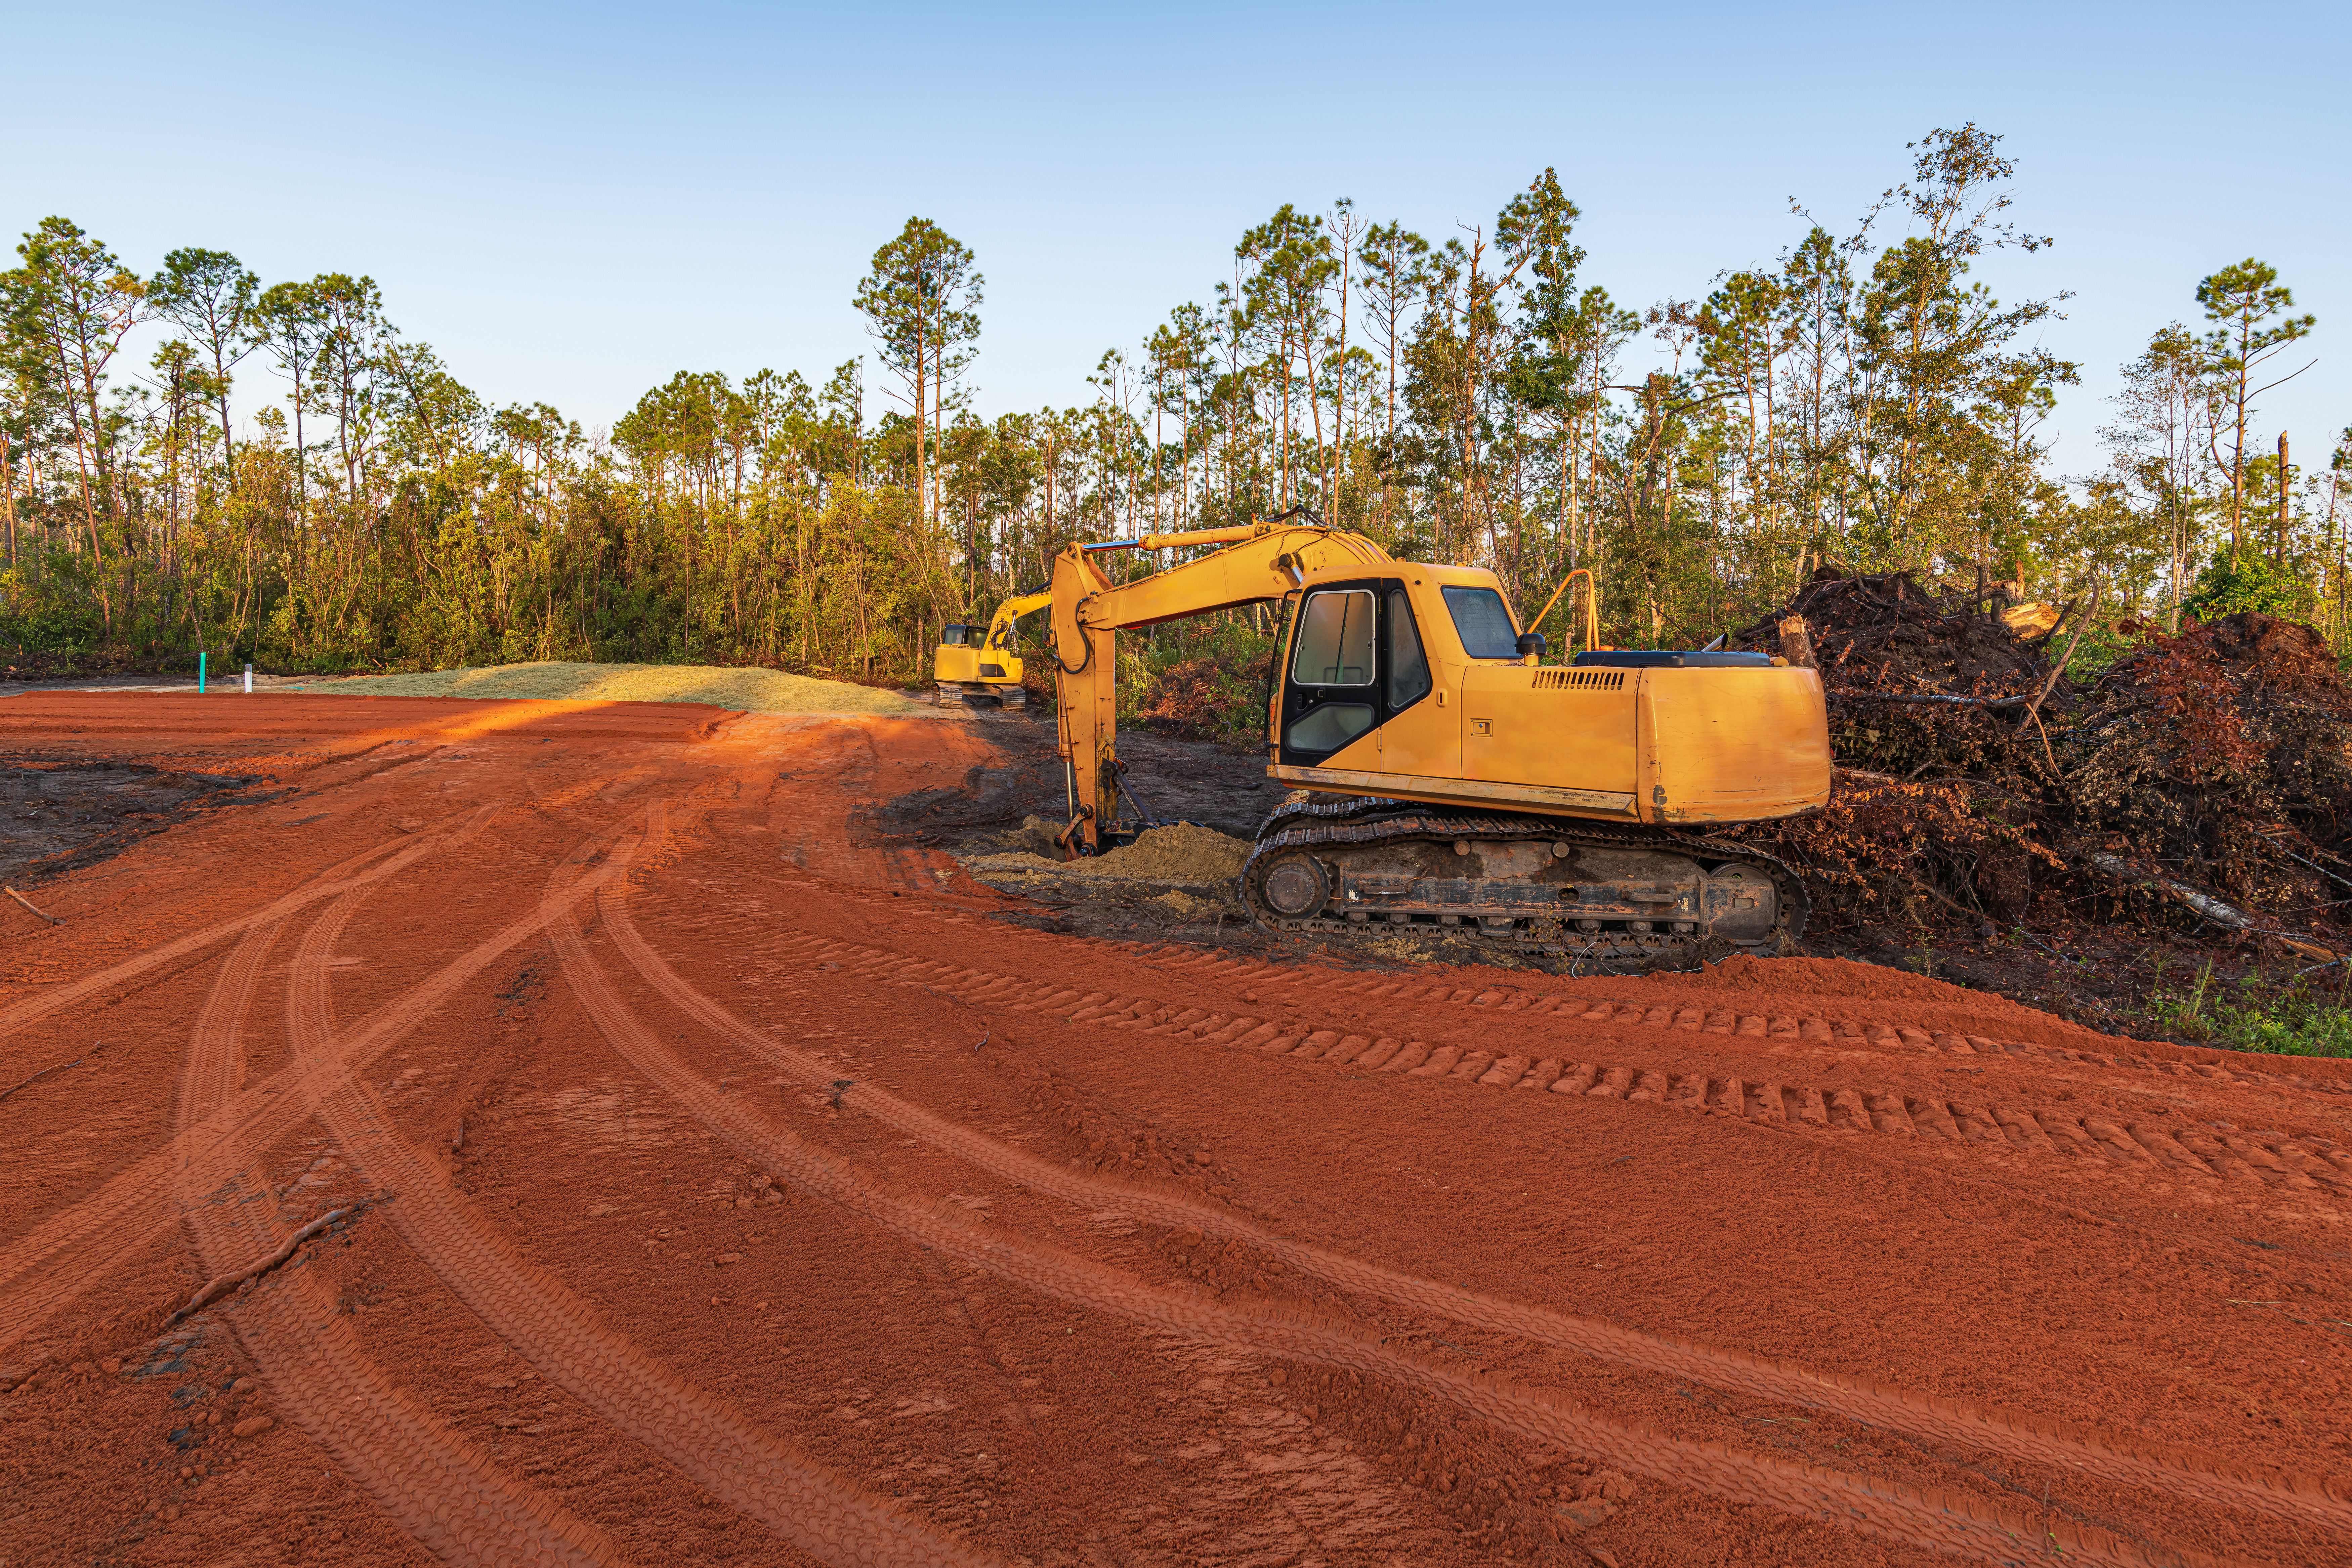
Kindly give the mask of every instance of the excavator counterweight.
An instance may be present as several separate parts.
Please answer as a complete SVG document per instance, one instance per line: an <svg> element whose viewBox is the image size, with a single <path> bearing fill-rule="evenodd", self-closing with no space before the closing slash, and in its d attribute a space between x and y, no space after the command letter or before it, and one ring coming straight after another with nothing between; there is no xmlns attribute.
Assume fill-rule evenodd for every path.
<svg viewBox="0 0 2352 1568"><path fill-rule="evenodd" d="M1802 928L1805 902L1797 879L1770 856L1706 836L1706 829L1818 810L1829 795L1831 759L1818 673L1757 654L1585 649L1566 665L1543 663L1544 638L1521 628L1494 574L1480 568L1395 561L1369 538L1285 518L1242 527L1071 547L1056 557L1048 586L1000 606L985 637L952 626L937 660L942 689L1018 687L1014 622L1034 610L1051 610L1045 653L1054 663L1073 854L1092 854L1140 826L1123 815L1116 743L1117 632L1245 604L1278 605L1278 630L1266 694L1267 773L1295 790L1262 827L1240 889L1255 919L1270 929L1363 936L1423 926L1630 968L1680 966L1727 951L1781 952ZM1116 584L1101 562L1109 550L1223 546L1152 575Z"/></svg>

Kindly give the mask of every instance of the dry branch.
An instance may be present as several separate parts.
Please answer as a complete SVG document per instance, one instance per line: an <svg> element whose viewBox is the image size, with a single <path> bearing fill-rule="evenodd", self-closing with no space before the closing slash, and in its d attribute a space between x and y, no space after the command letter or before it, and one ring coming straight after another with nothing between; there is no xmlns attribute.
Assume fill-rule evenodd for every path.
<svg viewBox="0 0 2352 1568"><path fill-rule="evenodd" d="M2102 585L2095 582L2085 614L2076 623L2064 651L2051 669L2041 689L2027 709L2028 718L2034 717L2042 702L2063 674L2070 662L2085 627L2095 620ZM2020 727L2021 734L2024 726L2021 721Z"/></svg>
<svg viewBox="0 0 2352 1568"><path fill-rule="evenodd" d="M2334 950L2305 938L2263 927L2251 915L2186 885L2135 868L2113 855L2095 854L2088 857L2089 862L2100 870L2128 884L2154 889L2176 899L2206 920L2225 927L2268 936L2304 956L2331 961L2339 956Z"/></svg>
<svg viewBox="0 0 2352 1568"><path fill-rule="evenodd" d="M2022 694L1989 698L1943 694L1907 694L1864 692L1845 693L1848 700L1866 700L1981 708L1988 710L2002 710L2023 704L2031 700Z"/></svg>
<svg viewBox="0 0 2352 1568"><path fill-rule="evenodd" d="M39 1070L5 1091L0 1091L0 1100L4 1100L29 1085L52 1073L68 1069L86 1060L101 1047L104 1042L102 1038L93 1044L83 1056L67 1063L56 1064Z"/></svg>
<svg viewBox="0 0 2352 1568"><path fill-rule="evenodd" d="M54 925L65 924L61 918L52 916L38 909L12 887L0 886L0 891L4 891L28 911Z"/></svg>
<svg viewBox="0 0 2352 1568"><path fill-rule="evenodd" d="M309 1222L292 1234L279 1248L238 1273L222 1276L203 1287L187 1304L166 1318L163 1327L169 1328L241 1286L281 1266L290 1258L302 1243L344 1217L354 1215L367 1205L362 1204L333 1210Z"/></svg>

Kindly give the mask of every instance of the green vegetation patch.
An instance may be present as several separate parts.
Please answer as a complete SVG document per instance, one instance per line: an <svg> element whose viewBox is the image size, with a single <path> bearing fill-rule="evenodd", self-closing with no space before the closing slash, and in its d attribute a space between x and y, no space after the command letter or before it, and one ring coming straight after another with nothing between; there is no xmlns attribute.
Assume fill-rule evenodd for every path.
<svg viewBox="0 0 2352 1568"><path fill-rule="evenodd" d="M2187 987L2167 984L2161 966L2143 1010L2145 1017L2178 1037L2237 1050L2307 1057L2352 1058L2352 981L2342 961L2320 964L2282 982L2271 982L2258 973L2243 975L2233 984L2216 980L2214 961L2208 958ZM2313 980L2314 976L2333 977L2333 985Z"/></svg>
<svg viewBox="0 0 2352 1568"><path fill-rule="evenodd" d="M486 668L315 680L278 689L319 694L450 698L707 703L728 709L772 713L854 713L904 717L938 717L940 710L889 690L791 674L763 668L541 661Z"/></svg>

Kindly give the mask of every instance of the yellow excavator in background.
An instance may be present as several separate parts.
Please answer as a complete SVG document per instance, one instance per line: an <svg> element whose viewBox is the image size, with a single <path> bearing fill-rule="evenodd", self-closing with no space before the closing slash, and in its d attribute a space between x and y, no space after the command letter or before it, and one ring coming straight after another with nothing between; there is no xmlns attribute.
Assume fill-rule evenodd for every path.
<svg viewBox="0 0 2352 1568"><path fill-rule="evenodd" d="M1052 593L1043 591L1010 599L1001 605L989 626L951 623L943 627L941 642L935 657L935 681L941 693L1013 706L1025 706L1024 665L1017 651L1016 624L1020 617L1052 603Z"/></svg>
<svg viewBox="0 0 2352 1568"><path fill-rule="evenodd" d="M1000 605L989 626L950 626L936 658L940 688L984 699L1020 691L1015 622L1046 609L1070 816L1060 841L1075 858L1123 843L1148 821L1121 816L1115 682L1117 632L1223 608L1273 602L1281 606L1267 695L1267 774L1297 791L1268 816L1241 878L1241 894L1258 923L1279 931L1395 936L1399 927L1455 929L1521 949L1590 958L1612 968L1683 967L1734 951L1780 952L1801 931L1807 901L1792 871L1748 846L1706 837L1709 826L1785 817L1818 809L1828 800L1832 763L1819 674L1760 654L1600 649L1588 579L1587 648L1568 665L1544 665L1542 635L1520 628L1494 574L1481 568L1397 562L1370 539L1286 516L1243 526L1069 546L1055 560L1048 586ZM1226 546L1150 576L1117 584L1097 563L1105 552Z"/></svg>

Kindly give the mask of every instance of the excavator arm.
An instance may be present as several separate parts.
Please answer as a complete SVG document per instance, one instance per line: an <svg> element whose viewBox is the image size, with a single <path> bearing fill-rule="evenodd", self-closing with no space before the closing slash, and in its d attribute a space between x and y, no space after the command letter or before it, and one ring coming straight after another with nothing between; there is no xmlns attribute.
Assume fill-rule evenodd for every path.
<svg viewBox="0 0 2352 1568"><path fill-rule="evenodd" d="M1010 599L1000 605L993 617L983 645L987 648L1013 653L1014 625L1022 616L1050 605L1053 596L1050 591L1041 591Z"/></svg>
<svg viewBox="0 0 2352 1568"><path fill-rule="evenodd" d="M1082 853L1093 853L1118 809L1116 642L1117 632L1194 615L1281 598L1320 568L1390 562L1387 552L1367 537L1307 524L1261 522L1247 526L1140 537L1105 544L1072 545L1056 558L1049 593L1052 605L1051 655L1057 664L1059 747L1066 766L1074 819L1068 840ZM1102 563L1108 552L1128 549L1157 550L1211 544L1228 547L1132 583L1115 584Z"/></svg>

